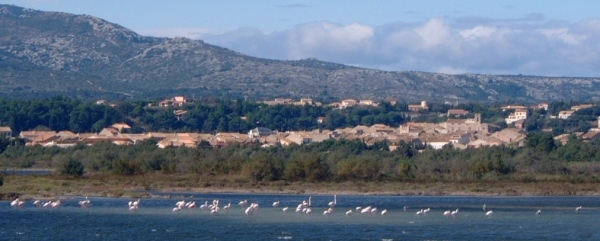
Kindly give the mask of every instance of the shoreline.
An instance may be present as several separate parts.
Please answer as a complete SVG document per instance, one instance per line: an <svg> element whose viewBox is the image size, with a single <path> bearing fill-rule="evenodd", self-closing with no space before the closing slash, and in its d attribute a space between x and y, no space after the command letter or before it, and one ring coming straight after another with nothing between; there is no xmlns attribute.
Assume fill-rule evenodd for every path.
<svg viewBox="0 0 600 241"><path fill-rule="evenodd" d="M213 178L206 179L197 177L160 175L129 177L99 175L77 178L51 175L43 176L13 175L4 175L4 185L0 187L0 200L9 200L19 197L26 199L52 199L57 197L74 196L82 196L116 198L168 198L175 194L224 193L241 194L334 195L393 196L600 196L600 184L593 182L572 183L564 181L542 181L528 182L506 181L474 181L464 182L458 181L434 182L338 182L316 183L292 182L275 182L249 183L236 180Z"/></svg>

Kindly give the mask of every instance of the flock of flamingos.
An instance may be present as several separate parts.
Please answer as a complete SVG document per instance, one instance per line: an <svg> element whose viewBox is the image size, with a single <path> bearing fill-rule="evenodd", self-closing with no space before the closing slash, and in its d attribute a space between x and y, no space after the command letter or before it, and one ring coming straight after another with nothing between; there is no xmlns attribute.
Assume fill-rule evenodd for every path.
<svg viewBox="0 0 600 241"><path fill-rule="evenodd" d="M222 210L227 210L231 208L231 203L221 206L219 204L219 200L213 200L211 204L207 201L203 204L197 207L196 202L192 201L187 202L183 200L176 202L172 212L177 212L183 209L192 209L197 208L208 211L212 214L217 214ZM355 213L366 214L375 214L386 215L388 211L384 208L380 213L376 207L369 206L365 207L358 206L354 210L350 209L344 213L349 216ZM312 213L312 196L305 200L296 206L295 213L301 213L308 214ZM36 200L32 202L35 207L44 208L56 208L61 206L61 200L51 201L44 201ZM244 213L247 215L252 215L259 207L259 203L250 203L246 200L242 200L237 204L245 209ZM328 215L332 214L337 203L337 195L334 195L334 200L328 203L328 207L323 213L323 215ZM10 205L15 208L22 208L25 206L26 202L18 198L13 200ZM131 211L136 211L140 204L140 199L128 202L128 209ZM84 200L79 201L78 204L83 208L88 208L92 206L91 200L86 196ZM442 213L446 217L456 217L459 213L459 209L447 210ZM418 216L427 214L432 209L428 208L419 210L414 214ZM483 204L483 210L486 216L490 217L494 214L493 210L488 210L485 204ZM282 208L283 213L290 211L288 206ZM279 207L279 201L275 201L272 205L274 207ZM577 213L582 209L582 205L574 209ZM537 210L534 215L541 215L542 210ZM404 211L408 210L408 206L404 206Z"/></svg>

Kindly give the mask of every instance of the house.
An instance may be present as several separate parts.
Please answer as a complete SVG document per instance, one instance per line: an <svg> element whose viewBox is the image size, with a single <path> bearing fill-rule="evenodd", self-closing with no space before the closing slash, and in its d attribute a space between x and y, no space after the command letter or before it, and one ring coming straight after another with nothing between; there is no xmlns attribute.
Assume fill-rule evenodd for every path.
<svg viewBox="0 0 600 241"><path fill-rule="evenodd" d="M449 109L447 113L447 116L450 117L455 117L455 118L460 116L467 115L471 112L461 109Z"/></svg>
<svg viewBox="0 0 600 241"><path fill-rule="evenodd" d="M516 122L518 120L525 120L527 117L527 113L529 111L525 108L521 108L519 109L515 109L515 110L512 114L511 112L507 118L505 118L506 123L509 124Z"/></svg>
<svg viewBox="0 0 600 241"><path fill-rule="evenodd" d="M502 111L512 110L523 109L527 109L527 107L520 105L507 105L509 106L505 106L501 107Z"/></svg>
<svg viewBox="0 0 600 241"><path fill-rule="evenodd" d="M105 127L107 128L103 128L98 134L99 136L110 137L115 137L119 135L120 133L118 129L114 127Z"/></svg>
<svg viewBox="0 0 600 241"><path fill-rule="evenodd" d="M509 144L512 143L516 143L524 140L526 136L523 132L522 130L514 128L507 128L500 131L494 133L492 136L500 140L505 143Z"/></svg>
<svg viewBox="0 0 600 241"><path fill-rule="evenodd" d="M119 133L123 133L128 132L132 129L131 128L128 124L124 123L116 123L110 126L117 129Z"/></svg>
<svg viewBox="0 0 600 241"><path fill-rule="evenodd" d="M564 110L559 112L558 117L560 119L567 119L576 111L572 110Z"/></svg>
<svg viewBox="0 0 600 241"><path fill-rule="evenodd" d="M189 112L188 111L182 110L174 110L173 112L175 116L177 119L178 120L184 120L185 115Z"/></svg>
<svg viewBox="0 0 600 241"><path fill-rule="evenodd" d="M372 100L360 100L359 105L364 106L374 106L374 107L378 106L378 103Z"/></svg>
<svg viewBox="0 0 600 241"><path fill-rule="evenodd" d="M175 135L168 138L166 138L158 142L157 145L159 148L174 147L183 147L196 148L199 142L194 138L187 133L180 133Z"/></svg>
<svg viewBox="0 0 600 241"><path fill-rule="evenodd" d="M540 104L530 106L530 109L537 110L543 109L547 111L549 106L550 105L546 102L543 102L539 103Z"/></svg>
<svg viewBox="0 0 600 241"><path fill-rule="evenodd" d="M572 106L571 109L571 110L575 111L579 110L593 107L593 105L591 104L583 104L581 105Z"/></svg>
<svg viewBox="0 0 600 241"><path fill-rule="evenodd" d="M426 135L422 137L420 137L420 138L423 143L427 146L431 146L431 148L436 149L441 149L445 146L451 144L451 136L449 135Z"/></svg>
<svg viewBox="0 0 600 241"><path fill-rule="evenodd" d="M312 142L312 138L310 134L305 132L291 132L284 138L291 142L299 145L303 144L307 144Z"/></svg>
<svg viewBox="0 0 600 241"><path fill-rule="evenodd" d="M183 96L175 96L175 97L159 102L159 106L162 107L166 107L171 106L180 107L186 104L187 103L189 103L189 100Z"/></svg>
<svg viewBox="0 0 600 241"><path fill-rule="evenodd" d="M28 143L32 142L35 139L41 136L42 136L42 139L50 138L56 134L56 132L52 131L21 131L20 135L19 136L20 138L25 140Z"/></svg>
<svg viewBox="0 0 600 241"><path fill-rule="evenodd" d="M302 105L313 105L313 100L309 98L301 98L299 104Z"/></svg>
<svg viewBox="0 0 600 241"><path fill-rule="evenodd" d="M253 129L248 132L248 137L253 139L271 135L272 133L273 135L273 131L267 128L262 127L258 127Z"/></svg>
<svg viewBox="0 0 600 241"><path fill-rule="evenodd" d="M500 128L498 126L486 123L482 123L482 117L480 113L475 113L474 118L460 119L456 119L450 118L445 122L439 125L446 129L448 133L464 131L471 132L491 133L496 131Z"/></svg>
<svg viewBox="0 0 600 241"><path fill-rule="evenodd" d="M408 110L414 112L425 111L429 110L428 106L426 101L422 101L421 104L418 104L408 105Z"/></svg>
<svg viewBox="0 0 600 241"><path fill-rule="evenodd" d="M340 108L344 108L356 106L357 105L357 101L353 99L346 99L341 101L341 105Z"/></svg>
<svg viewBox="0 0 600 241"><path fill-rule="evenodd" d="M524 126L525 120L521 119L522 120L518 120L514 122L514 124L515 128L522 129L524 129Z"/></svg>
<svg viewBox="0 0 600 241"><path fill-rule="evenodd" d="M600 132L591 131L586 133L582 135L581 134L581 138L585 141L592 141L598 139L600 139Z"/></svg>
<svg viewBox="0 0 600 241"><path fill-rule="evenodd" d="M277 105L290 104L292 103L292 99L276 98L274 100L270 101L263 101L264 104L271 105Z"/></svg>
<svg viewBox="0 0 600 241"><path fill-rule="evenodd" d="M10 127L4 126L0 126L0 138L3 137L7 138L11 138L12 136L12 131Z"/></svg>

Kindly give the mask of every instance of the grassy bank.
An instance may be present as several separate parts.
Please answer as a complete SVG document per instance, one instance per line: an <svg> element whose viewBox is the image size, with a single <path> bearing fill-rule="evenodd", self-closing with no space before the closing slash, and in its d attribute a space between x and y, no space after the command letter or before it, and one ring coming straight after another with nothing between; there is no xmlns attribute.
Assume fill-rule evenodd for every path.
<svg viewBox="0 0 600 241"><path fill-rule="evenodd" d="M429 182L425 181L415 182L351 182L329 183L286 182L280 181L251 183L242 178L234 177L201 177L194 175L169 175L157 173L127 177L115 175L91 175L78 178L53 175L34 176L18 175L4 175L4 185L0 187L0 198L11 199L20 196L27 199L42 198L53 198L61 196L85 196L120 197L162 198L153 194L155 192L200 192L251 193L323 194L335 193L340 194L375 195L451 195L524 196L573 195L600 195L600 185L595 182L574 182L546 180L542 181L531 180L527 181L443 181Z"/></svg>

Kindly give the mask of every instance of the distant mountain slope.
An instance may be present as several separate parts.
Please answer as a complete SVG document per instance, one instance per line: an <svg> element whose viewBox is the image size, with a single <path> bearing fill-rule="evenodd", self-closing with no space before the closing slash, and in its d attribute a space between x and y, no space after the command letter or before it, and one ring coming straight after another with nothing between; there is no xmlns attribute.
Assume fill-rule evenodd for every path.
<svg viewBox="0 0 600 241"><path fill-rule="evenodd" d="M284 61L255 58L199 41L182 38L159 38L142 36L123 27L92 16L38 11L10 5L0 5L0 97L21 98L63 95L87 99L132 97L137 99L162 97L178 94L199 97L213 97L267 99L278 97L302 98L307 97L331 100L349 98L381 100L387 96L409 101L431 100L448 101L461 101L465 100L527 102L562 100L600 101L600 78L557 78L522 76L453 75L419 72L393 72L359 68L309 59L294 61Z"/></svg>

